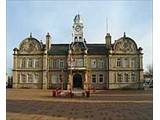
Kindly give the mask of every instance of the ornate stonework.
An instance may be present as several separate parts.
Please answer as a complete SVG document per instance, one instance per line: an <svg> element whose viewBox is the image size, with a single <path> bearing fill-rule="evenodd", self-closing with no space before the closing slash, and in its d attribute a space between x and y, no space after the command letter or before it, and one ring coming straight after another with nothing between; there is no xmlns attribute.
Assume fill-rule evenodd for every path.
<svg viewBox="0 0 160 120"><path fill-rule="evenodd" d="M133 88L140 88L143 80L143 57L142 48L138 48L134 40L130 38L125 35L117 40L112 44L111 35L107 33L104 41L107 43L97 44L90 44L86 43L83 33L83 24L80 15L76 15L74 19L73 28L73 42L69 44L51 44L51 35L47 32L46 39L46 44L43 43L36 39L31 36L25 39L20 43L19 48L14 48L13 65L13 88L43 88L41 89L53 88L74 89L75 86L84 89L96 88L97 89L110 89Z"/></svg>

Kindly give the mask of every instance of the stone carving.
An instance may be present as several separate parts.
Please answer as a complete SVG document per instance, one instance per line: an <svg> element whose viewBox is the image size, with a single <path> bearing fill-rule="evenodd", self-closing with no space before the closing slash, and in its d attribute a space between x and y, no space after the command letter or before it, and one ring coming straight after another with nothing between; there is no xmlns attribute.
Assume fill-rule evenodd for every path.
<svg viewBox="0 0 160 120"><path fill-rule="evenodd" d="M20 49L22 52L26 52L29 53L37 51L39 48L37 43L33 40L27 40L23 41L23 42L20 47Z"/></svg>
<svg viewBox="0 0 160 120"><path fill-rule="evenodd" d="M115 50L117 51L128 52L134 52L132 51L136 50L135 45L133 43L128 40L120 40L122 41L118 41L115 46Z"/></svg>

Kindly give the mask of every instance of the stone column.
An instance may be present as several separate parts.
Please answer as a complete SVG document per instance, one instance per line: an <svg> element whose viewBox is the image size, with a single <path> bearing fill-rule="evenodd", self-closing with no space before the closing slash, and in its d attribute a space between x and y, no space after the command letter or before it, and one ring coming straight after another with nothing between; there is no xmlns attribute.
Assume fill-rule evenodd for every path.
<svg viewBox="0 0 160 120"><path fill-rule="evenodd" d="M73 77L71 73L69 73L67 86L67 90L68 90L72 89L73 85L73 82L72 77Z"/></svg>
<svg viewBox="0 0 160 120"><path fill-rule="evenodd" d="M17 56L18 55L14 54L13 59L14 63L13 61L13 88L18 88L18 82L17 69Z"/></svg>
<svg viewBox="0 0 160 120"><path fill-rule="evenodd" d="M43 56L43 76L42 89L47 89L48 84L47 86L48 82L47 83L48 80L48 69L47 64L48 60L47 62L47 56L46 51Z"/></svg>
<svg viewBox="0 0 160 120"><path fill-rule="evenodd" d="M89 88L88 77L88 72L86 70L85 75L84 79L85 78L84 84L84 88L85 90Z"/></svg>

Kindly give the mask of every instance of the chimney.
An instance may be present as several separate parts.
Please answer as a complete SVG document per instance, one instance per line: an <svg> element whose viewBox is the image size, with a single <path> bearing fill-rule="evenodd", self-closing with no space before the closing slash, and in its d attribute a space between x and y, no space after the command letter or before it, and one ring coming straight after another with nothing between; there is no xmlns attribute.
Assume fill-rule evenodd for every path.
<svg viewBox="0 0 160 120"><path fill-rule="evenodd" d="M105 37L106 47L108 49L110 49L111 45L111 38L110 33L107 33Z"/></svg>
<svg viewBox="0 0 160 120"><path fill-rule="evenodd" d="M49 33L47 33L46 38L46 48L48 51L51 47L51 37Z"/></svg>

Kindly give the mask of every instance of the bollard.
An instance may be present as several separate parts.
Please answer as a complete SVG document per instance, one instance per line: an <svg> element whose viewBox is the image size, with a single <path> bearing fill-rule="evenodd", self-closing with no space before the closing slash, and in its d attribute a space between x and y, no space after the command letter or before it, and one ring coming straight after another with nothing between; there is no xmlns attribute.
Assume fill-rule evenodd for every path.
<svg viewBox="0 0 160 120"><path fill-rule="evenodd" d="M90 97L90 91L88 89L86 92L86 97Z"/></svg>
<svg viewBox="0 0 160 120"><path fill-rule="evenodd" d="M52 92L52 96L55 97L56 97L56 90L53 90Z"/></svg>

